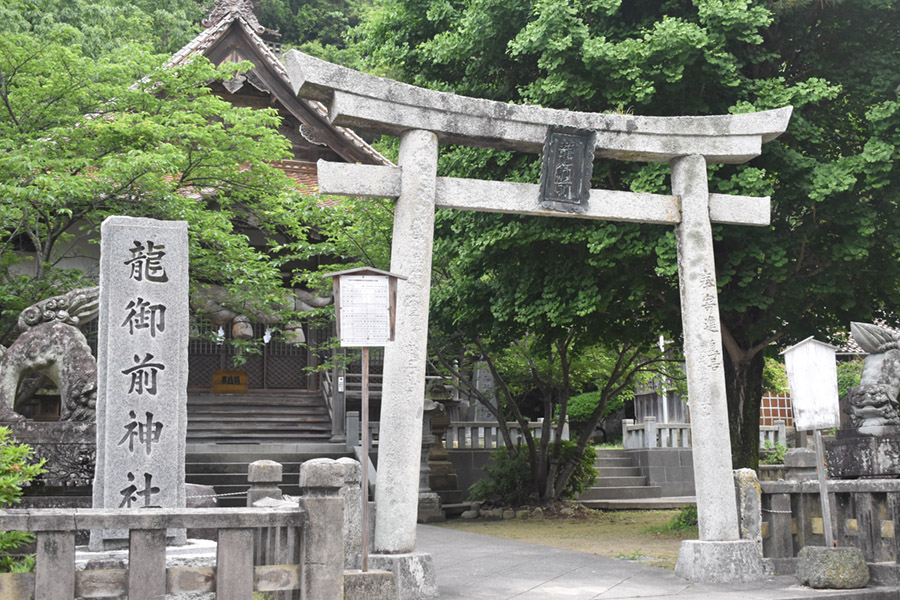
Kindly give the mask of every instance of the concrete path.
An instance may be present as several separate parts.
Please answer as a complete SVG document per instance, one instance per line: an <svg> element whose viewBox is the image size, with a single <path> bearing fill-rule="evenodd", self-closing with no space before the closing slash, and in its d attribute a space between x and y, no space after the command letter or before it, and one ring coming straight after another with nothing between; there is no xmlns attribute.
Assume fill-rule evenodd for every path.
<svg viewBox="0 0 900 600"><path fill-rule="evenodd" d="M659 599L694 600L797 600L810 598L876 600L897 600L900 596L900 588L868 588L851 592L814 590L801 586L793 576L774 577L762 582L746 584L711 585L693 584L676 576L673 572L632 561L610 558L507 540L435 526L421 525L417 528L417 550L433 554L441 600L603 600L641 598L646 600Z"/></svg>

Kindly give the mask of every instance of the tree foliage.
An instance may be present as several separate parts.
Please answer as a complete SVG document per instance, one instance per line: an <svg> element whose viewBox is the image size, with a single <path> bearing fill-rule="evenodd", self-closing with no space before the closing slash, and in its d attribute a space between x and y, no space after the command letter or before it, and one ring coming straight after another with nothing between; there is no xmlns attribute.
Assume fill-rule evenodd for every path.
<svg viewBox="0 0 900 600"><path fill-rule="evenodd" d="M896 67L900 54L900 7L892 0L832 1L709 0L646 2L551 0L386 0L362 27L362 48L375 68L418 85L504 101L599 112L614 111L653 115L736 113L792 105L796 108L787 133L764 147L763 155L744 165L710 166L710 191L773 197L772 224L767 228L714 226L716 258L734 464L753 467L758 459L758 424L764 356L773 343L789 343L815 334L824 335L855 320L896 313L900 266L899 210L900 107ZM639 323L651 310L669 313L652 317L677 324L675 248L671 231L645 226L579 224L532 237L534 256L545 256L560 277L537 282L530 277L520 252L493 255L527 288L553 299L530 309L552 321L566 289L579 288L585 297L602 296L610 306L620 301ZM594 186L666 193L670 189L667 166L595 162ZM532 159L468 150L448 153L441 162L445 173L520 177ZM449 226L460 253L506 230L513 240L524 219L458 216L463 226ZM559 255L582 261L584 251L607 244L608 253L597 255L587 278L570 280L571 268ZM621 251L622 240L634 240L634 252ZM646 280L634 287L639 274Z"/></svg>
<svg viewBox="0 0 900 600"><path fill-rule="evenodd" d="M8 427L0 427L0 507L9 507L20 502L24 487L28 485L36 478L45 472L43 459L35 461L31 446L16 443L10 439L10 431ZM32 570L34 563L34 556L19 557L11 555L22 545L33 540L34 535L20 531L0 531L0 572L26 572Z"/></svg>
<svg viewBox="0 0 900 600"><path fill-rule="evenodd" d="M192 281L226 284L236 301L268 311L281 302L282 268L288 257L252 245L248 233L258 229L269 235L269 245L285 239L305 239L309 226L295 221L297 192L290 180L267 161L288 156L289 145L277 132L278 118L274 111L236 108L210 92L209 82L229 78L242 66L214 67L200 57L179 68L160 68L161 59L133 46L120 56L94 59L85 56L64 27L44 37L26 33L10 33L0 38L0 252L4 294L18 294L18 301L3 307L9 315L76 279L66 261L89 240L96 242L99 225L106 216L117 214L189 221Z"/></svg>

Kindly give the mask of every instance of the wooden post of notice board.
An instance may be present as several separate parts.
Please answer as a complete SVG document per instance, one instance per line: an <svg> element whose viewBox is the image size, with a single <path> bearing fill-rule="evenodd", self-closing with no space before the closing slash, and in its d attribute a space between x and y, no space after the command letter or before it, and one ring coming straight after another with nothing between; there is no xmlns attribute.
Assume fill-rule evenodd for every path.
<svg viewBox="0 0 900 600"><path fill-rule="evenodd" d="M405 277L372 268L358 268L327 274L333 281L334 299L336 311L337 334L342 347L360 347L362 351L362 388L360 457L361 462L362 516L361 530L362 542L361 568L365 573L368 569L369 526L368 503L369 419L369 347L382 347L393 341L396 318L396 300L397 282Z"/></svg>

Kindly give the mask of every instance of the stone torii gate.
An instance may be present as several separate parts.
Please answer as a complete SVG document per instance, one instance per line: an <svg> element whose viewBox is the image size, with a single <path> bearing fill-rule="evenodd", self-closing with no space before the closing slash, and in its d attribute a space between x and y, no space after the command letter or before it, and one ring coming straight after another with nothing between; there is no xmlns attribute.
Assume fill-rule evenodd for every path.
<svg viewBox="0 0 900 600"><path fill-rule="evenodd" d="M732 469L711 223L768 226L770 217L770 199L708 193L707 163L743 163L761 153L761 146L786 130L792 107L748 114L695 117L654 117L576 112L502 103L438 92L368 75L292 51L283 60L297 95L329 106L329 119L335 124L400 136L399 167L356 165L318 161L319 182L322 193L396 198L391 270L409 277L399 284L396 343L386 348L380 435L375 552L395 554L414 552L434 214L435 207L498 212L675 225L689 398L691 403L693 448L700 540L682 543L676 573L695 581L740 581L762 577L760 554L752 541L740 539ZM672 196L591 189L586 205L571 213L541 206L539 185L436 177L439 144L456 144L540 153L552 126L592 131L594 156L630 161L667 162L671 165Z"/></svg>

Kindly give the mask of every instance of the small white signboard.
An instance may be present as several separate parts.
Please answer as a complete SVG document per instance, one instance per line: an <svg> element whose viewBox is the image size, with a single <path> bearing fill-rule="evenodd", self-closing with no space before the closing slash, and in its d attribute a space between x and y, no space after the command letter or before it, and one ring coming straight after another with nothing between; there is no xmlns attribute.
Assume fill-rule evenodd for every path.
<svg viewBox="0 0 900 600"><path fill-rule="evenodd" d="M390 290L388 277L377 275L348 275L341 278L340 289L340 344L345 347L362 347L383 346L390 341Z"/></svg>
<svg viewBox="0 0 900 600"><path fill-rule="evenodd" d="M840 415L836 365L834 347L810 337L783 352L791 393L795 428L799 431L836 428L840 426Z"/></svg>

